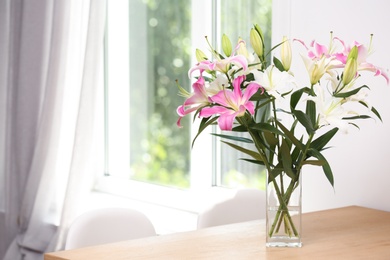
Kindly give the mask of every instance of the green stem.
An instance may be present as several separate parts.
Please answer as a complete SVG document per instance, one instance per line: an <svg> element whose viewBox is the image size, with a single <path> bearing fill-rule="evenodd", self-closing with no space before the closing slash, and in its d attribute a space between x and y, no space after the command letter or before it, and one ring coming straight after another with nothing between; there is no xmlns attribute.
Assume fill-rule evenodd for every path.
<svg viewBox="0 0 390 260"><path fill-rule="evenodd" d="M261 158L269 174L271 173L271 166L268 161L265 152L266 148L263 146L259 140L260 137L251 130L247 122L242 118L237 118L240 124L245 126L248 132L251 136L253 140ZM278 199L278 200L280 204L276 219L278 219L280 214L283 210L286 211L290 220L292 225L293 225L291 218L288 213L288 209L286 205L281 192L275 179L274 177L272 181L273 182ZM276 225L276 221L272 226L271 230L270 235L272 235Z"/></svg>
<svg viewBox="0 0 390 260"><path fill-rule="evenodd" d="M292 220L287 206L289 202L293 190L291 190L291 184L293 181L292 179L289 186L285 194L283 176L284 175L280 174L280 186L281 190L280 191L277 182L273 179L273 184L278 197L279 203L280 204L276 215L273 223L269 232L269 236L272 236L274 232L278 232L284 219L284 226L287 233L291 236L292 235L291 228L295 236L299 235L298 234L297 230ZM272 100L273 111L274 123L274 128L279 128L275 122L277 120L278 120L276 111L275 106L275 100ZM278 151L280 149L279 140L278 141Z"/></svg>
<svg viewBox="0 0 390 260"><path fill-rule="evenodd" d="M284 190L283 193L280 189L274 177L272 181L274 185L276 194L280 205L274 222L268 235L272 236L273 234L279 219L287 218L291 227L292 227L294 234L298 235L294 224L289 213L287 205L284 198L285 197ZM245 126L247 130L255 144L255 146L269 174L271 173L271 166L267 158L265 151L266 151L266 147L263 146L259 139L260 137L255 133L251 130L248 124L244 118L236 118L240 124ZM275 108L274 111L274 120L277 120L276 115ZM273 101L273 106L275 105ZM283 211L284 213L280 215Z"/></svg>
<svg viewBox="0 0 390 260"><path fill-rule="evenodd" d="M280 205L271 228L269 235L272 236L274 232L278 232L282 223L286 216L293 230L295 236L299 235L289 213L287 206L293 192L296 188L299 181L300 171L307 154L309 148L312 140L315 134L310 134L308 141L298 161L299 162L296 167L296 174L295 178L291 179L291 181L287 189L287 190L282 199L278 198ZM274 184L275 190L276 190L277 185L276 181ZM281 186L283 185L283 181L281 179Z"/></svg>
<svg viewBox="0 0 390 260"><path fill-rule="evenodd" d="M285 227L288 227L289 224L295 236L298 236L298 232L296 228L289 212L289 210L287 206L291 197L292 193L295 189L295 187L294 189L296 183L299 179L299 175L297 175L297 177L291 180L290 184L284 196L285 197L278 198L280 204L278 209L274 220L270 230L269 232L269 236L273 236L274 232L279 232L280 226L284 219L285 221ZM274 187L277 194L281 194L281 192L275 180L274 181ZM289 235L291 236L291 231L289 227L287 230Z"/></svg>
<svg viewBox="0 0 390 260"><path fill-rule="evenodd" d="M300 162L297 167L297 174L296 178L292 179L286 193L284 193L284 187L282 178L281 180L281 184L282 192L280 189L274 177L271 181L273 183L278 200L280 205L278 209L273 223L271 227L269 232L269 236L273 236L276 226L278 231L284 218L285 225L285 229L291 237L292 232L296 236L299 234L293 222L287 206L293 191L295 190L295 185L298 180L300 168L302 167L302 163L305 158L311 141L314 136L311 135L303 153L301 155ZM255 146L269 174L271 174L271 166L266 155L266 147L261 143L260 138L257 134L251 130L248 123L245 118L237 118L237 119L241 125L244 125L251 137L255 144ZM273 108L274 116L274 120L277 120L276 114L276 110ZM275 106L274 101L271 105ZM281 179L283 174L280 174ZM279 147L279 141L278 144Z"/></svg>
<svg viewBox="0 0 390 260"><path fill-rule="evenodd" d="M285 194L285 204L288 205L293 192L296 188L299 181L299 175L300 173L298 172L296 177L293 179L291 179L291 181ZM282 215L279 220L275 220L281 222L287 217L288 221L290 224L295 236L299 235L298 234L298 232L291 218L291 216L289 213L288 208ZM280 224L279 224L277 230L276 228L276 232L279 232ZM283 211L283 210L280 206L278 210L279 211Z"/></svg>

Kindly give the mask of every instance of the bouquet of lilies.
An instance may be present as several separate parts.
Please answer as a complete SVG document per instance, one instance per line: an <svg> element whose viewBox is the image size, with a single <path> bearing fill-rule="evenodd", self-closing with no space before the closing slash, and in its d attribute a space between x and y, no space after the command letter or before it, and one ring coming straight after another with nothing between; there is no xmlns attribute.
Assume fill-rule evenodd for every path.
<svg viewBox="0 0 390 260"><path fill-rule="evenodd" d="M264 44L263 34L259 26L255 25L250 31L250 43L253 51L248 50L246 42L240 38L234 49L227 35L222 35L222 51L218 51L209 44L211 52L210 58L200 50L196 49L197 64L189 70L189 77L194 78L191 93L179 85L180 94L186 99L176 110L179 117L177 124L179 127L181 118L192 113L197 118L201 120L195 140L201 132L209 126L217 124L223 132L213 134L222 138L224 143L248 156L245 161L265 166L267 173L267 180L270 184L283 174L290 178L289 183L283 184L287 187L286 192L279 191L277 195L279 202L279 213L269 232L270 236L283 220L291 218L286 211L291 194L297 185L303 165L313 165L322 167L323 171L332 186L334 181L331 168L323 153L328 143L338 131L347 132L349 124L357 127L356 120L371 118L375 117L381 119L379 112L367 100L371 88L361 83L363 75L382 75L388 83L389 79L386 71L368 62L367 58L371 52L371 39L368 47L357 42L348 45L342 40L331 33L331 39L329 47L313 41L309 44L297 39L291 40L284 37L279 45L269 49ZM300 45L302 49L301 57L308 73L306 86L298 86L291 68L292 60L292 43ZM227 134L230 132L247 132L247 137ZM253 149L246 148L239 143L253 144ZM267 64L267 55L273 55L271 64ZM295 235L294 225L291 221L289 229Z"/></svg>

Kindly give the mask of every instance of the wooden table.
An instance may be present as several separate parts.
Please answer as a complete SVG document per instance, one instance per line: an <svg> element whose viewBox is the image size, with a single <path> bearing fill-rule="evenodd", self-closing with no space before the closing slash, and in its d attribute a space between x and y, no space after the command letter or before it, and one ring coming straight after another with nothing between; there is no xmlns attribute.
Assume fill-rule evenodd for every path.
<svg viewBox="0 0 390 260"><path fill-rule="evenodd" d="M302 225L303 248L265 248L265 221L253 221L210 228L194 231L126 241L65 251L61 251L45 254L44 260L54 260L77 259L90 260L155 259L264 259L341 259L390 259L390 212L382 211L354 206L303 214Z"/></svg>

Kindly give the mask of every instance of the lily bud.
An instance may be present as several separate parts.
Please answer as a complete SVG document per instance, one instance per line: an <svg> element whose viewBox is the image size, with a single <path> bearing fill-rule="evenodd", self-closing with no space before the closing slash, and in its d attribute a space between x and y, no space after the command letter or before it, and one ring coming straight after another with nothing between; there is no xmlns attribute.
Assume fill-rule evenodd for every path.
<svg viewBox="0 0 390 260"><path fill-rule="evenodd" d="M227 35L223 34L222 39L222 49L226 56L231 56L232 50L232 45L230 40Z"/></svg>
<svg viewBox="0 0 390 260"><path fill-rule="evenodd" d="M238 55L242 55L247 58L249 57L248 52L246 46L246 44L241 37L240 39L239 37L238 42L238 46L239 46L237 50L236 49L236 54Z"/></svg>
<svg viewBox="0 0 390 260"><path fill-rule="evenodd" d="M207 60L207 56L199 49L196 49L196 58L198 62L201 62Z"/></svg>
<svg viewBox="0 0 390 260"><path fill-rule="evenodd" d="M356 59L357 61L358 53L358 47L356 46L354 46L350 51L348 55L347 59Z"/></svg>
<svg viewBox="0 0 390 260"><path fill-rule="evenodd" d="M314 85L318 83L324 74L324 71L322 70L321 69L318 65L319 64L315 64L312 69L310 77L311 84Z"/></svg>
<svg viewBox="0 0 390 260"><path fill-rule="evenodd" d="M291 66L292 58L292 52L290 43L286 36L284 36L282 42L283 42L281 48L281 61L283 66L286 71L290 71L289 70Z"/></svg>
<svg viewBox="0 0 390 260"><path fill-rule="evenodd" d="M263 53L264 49L262 40L260 35L257 31L257 30L252 28L250 32L250 41L253 49L258 56L261 57L263 56Z"/></svg>
<svg viewBox="0 0 390 260"><path fill-rule="evenodd" d="M346 64L344 69L342 81L344 85L347 85L348 84L355 78L357 70L357 64L358 50L357 46L354 46L351 50L348 56Z"/></svg>
<svg viewBox="0 0 390 260"><path fill-rule="evenodd" d="M264 38L263 33L260 26L257 24L253 27L255 27L255 29L259 34L262 40L263 42L264 40Z"/></svg>
<svg viewBox="0 0 390 260"><path fill-rule="evenodd" d="M344 85L346 85L350 83L355 77L357 70L357 60L355 59L350 59L349 61L348 59L346 65L344 69L342 81Z"/></svg>

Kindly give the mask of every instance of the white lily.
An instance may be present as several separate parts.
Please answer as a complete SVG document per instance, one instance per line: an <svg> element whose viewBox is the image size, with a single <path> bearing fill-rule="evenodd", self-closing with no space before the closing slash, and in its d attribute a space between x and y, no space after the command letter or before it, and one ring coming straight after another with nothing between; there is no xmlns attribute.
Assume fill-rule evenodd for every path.
<svg viewBox="0 0 390 260"><path fill-rule="evenodd" d="M315 102L318 115L318 124L320 127L329 125L335 127L339 128L341 132L348 133L348 122L342 119L352 112L347 110L343 107L343 98L336 98L326 91L325 92L323 87L317 84L312 88L316 94L316 96L307 97L309 100L313 100Z"/></svg>
<svg viewBox="0 0 390 260"><path fill-rule="evenodd" d="M206 90L210 97L216 94L222 90L224 90L225 87L229 85L229 83L227 77L226 78L225 74L218 74L216 78L211 82L210 82L209 86Z"/></svg>
<svg viewBox="0 0 390 260"><path fill-rule="evenodd" d="M270 95L271 95L277 99L281 98L281 94L285 93L293 89L295 85L295 80L292 75L285 71L281 72L274 66L272 65L267 68L264 72L256 70L252 71L255 80L254 81L260 85Z"/></svg>

